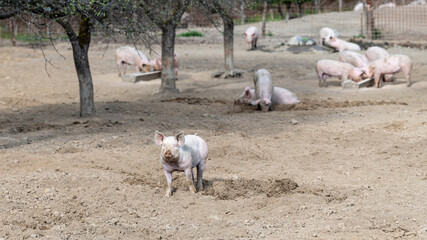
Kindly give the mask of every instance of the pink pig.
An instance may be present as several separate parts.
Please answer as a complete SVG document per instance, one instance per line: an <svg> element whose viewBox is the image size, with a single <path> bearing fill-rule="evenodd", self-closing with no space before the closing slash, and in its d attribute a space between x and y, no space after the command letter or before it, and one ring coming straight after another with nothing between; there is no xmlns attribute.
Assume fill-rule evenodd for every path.
<svg viewBox="0 0 427 240"><path fill-rule="evenodd" d="M156 145L161 145L161 151L160 158L164 171L167 182L167 187L165 195L167 197L171 197L172 171L184 171L186 180L188 184L190 192L195 193L196 191L194 184L194 177L192 169L195 167L197 168L197 190L202 189L202 182L203 172L205 168L208 154L208 147L205 141L197 135L184 135L182 132L175 136L166 136L162 133L156 131L154 137L154 141Z"/></svg>
<svg viewBox="0 0 427 240"><path fill-rule="evenodd" d="M375 83L374 87L379 88L380 86L380 79L382 75L387 74L394 74L398 73L402 71L404 72L408 88L410 85L410 72L413 66L412 60L408 56L402 55L392 55L392 56L385 58L377 60L369 64L369 71L366 73L370 76L375 78Z"/></svg>
<svg viewBox="0 0 427 240"><path fill-rule="evenodd" d="M255 90L256 101L255 99L255 104L259 106L262 111L267 111L272 110L272 97L274 90L273 86L272 79L269 73L266 69L260 69L255 72L254 80Z"/></svg>
<svg viewBox="0 0 427 240"><path fill-rule="evenodd" d="M355 51L359 51L361 50L360 46L354 43L348 42L344 40L339 39L336 37L330 37L330 39L328 43L330 46L341 52L348 50Z"/></svg>
<svg viewBox="0 0 427 240"><path fill-rule="evenodd" d="M284 88L276 87L274 87L273 91L272 100L271 98L272 105L291 104L296 104L300 102L300 101L295 94L288 90ZM246 104L255 105L256 100L255 89L251 89L250 87L246 87L245 90L241 96L235 101Z"/></svg>
<svg viewBox="0 0 427 240"><path fill-rule="evenodd" d="M341 81L341 79L345 80L350 79L357 82L362 80L361 76L365 73L362 69L354 67L350 64L337 61L324 59L325 60L319 60L316 64L316 72L318 76L319 80L319 87L326 86L326 77L331 76L338 77Z"/></svg>
<svg viewBox="0 0 427 240"><path fill-rule="evenodd" d="M253 50L257 48L257 41L259 37L259 32L257 27L251 26L245 31L244 36L245 40L247 44L247 50Z"/></svg>
<svg viewBox="0 0 427 240"><path fill-rule="evenodd" d="M121 47L116 50L115 55L115 59L118 70L120 76L122 75L121 66L123 69L123 76L124 74L125 76L126 72L127 65L133 65L136 67L136 71L138 72L142 71L143 72L149 72L151 69L151 65L145 54L144 54L140 51L135 49L135 48L127 46L124 47Z"/></svg>
<svg viewBox="0 0 427 240"><path fill-rule="evenodd" d="M160 56L155 59L156 60L151 60L150 63L153 67L153 70L156 71L161 71L162 69L162 65L161 56ZM179 60L177 53L175 53L174 56L174 68L175 78L178 79Z"/></svg>
<svg viewBox="0 0 427 240"><path fill-rule="evenodd" d="M376 46L372 46L374 47L370 47L366 50L365 54L369 62L372 62L376 60L385 58L390 56L390 54L383 48ZM383 80L387 82L391 82L395 80L393 74L386 74L381 77Z"/></svg>

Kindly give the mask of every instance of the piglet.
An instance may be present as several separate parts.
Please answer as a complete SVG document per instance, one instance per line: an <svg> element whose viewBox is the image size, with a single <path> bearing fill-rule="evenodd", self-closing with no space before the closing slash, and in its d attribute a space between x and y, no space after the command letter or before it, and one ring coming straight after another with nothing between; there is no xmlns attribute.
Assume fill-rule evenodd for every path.
<svg viewBox="0 0 427 240"><path fill-rule="evenodd" d="M150 61L150 63L153 67L153 70L156 71L161 71L162 69L162 65L161 56L160 56L155 59ZM175 78L178 79L179 60L177 53L175 53L174 56L174 68Z"/></svg>
<svg viewBox="0 0 427 240"><path fill-rule="evenodd" d="M115 59L118 70L118 72L119 76L127 74L126 73L126 69L127 65L134 65L136 69L137 72L149 72L151 69L151 65L146 55L132 47L127 46L116 49L115 55ZM121 68L121 66L123 69L123 74Z"/></svg>
<svg viewBox="0 0 427 240"><path fill-rule="evenodd" d="M296 104L300 102L300 101L295 94L285 88L275 87L274 86L272 98L271 103L272 101L272 105L291 104ZM255 89L251 89L250 87L246 87L244 92L242 94L236 101L237 102L243 103L245 104L256 105L256 100Z"/></svg>
<svg viewBox="0 0 427 240"><path fill-rule="evenodd" d="M365 54L369 62L373 62L373 61L389 57L390 55L385 49L377 46L372 46L374 47L370 47L366 50ZM382 75L382 77L383 81L390 82L394 81L395 79L393 75L394 74L384 74L386 75Z"/></svg>
<svg viewBox="0 0 427 240"><path fill-rule="evenodd" d="M354 67L350 64L332 60L322 59L324 60L319 60L316 64L316 72L318 76L319 80L319 87L326 86L326 77L331 76L338 77L341 81L341 79L345 80L350 79L357 82L362 80L361 76L365 73L362 69Z"/></svg>
<svg viewBox="0 0 427 240"><path fill-rule="evenodd" d="M347 50L356 51L361 51L361 50L360 46L354 43L348 42L344 40L339 39L336 37L330 37L330 39L328 43L331 47L335 48L337 51L342 52Z"/></svg>
<svg viewBox="0 0 427 240"><path fill-rule="evenodd" d="M205 141L197 135L184 135L182 132L175 136L166 136L162 133L156 131L154 137L154 141L156 145L161 145L161 151L160 158L164 171L167 182L167 187L165 195L167 197L171 197L172 171L184 171L190 192L195 193L196 191L194 184L194 177L192 169L195 167L197 168L197 190L202 189L202 182L203 172L205 168L208 154L208 147Z"/></svg>
<svg viewBox="0 0 427 240"><path fill-rule="evenodd" d="M337 37L337 35L338 35L336 31L328 27L323 27L319 32L319 38L320 36L319 43L321 45L329 45L330 36L331 37Z"/></svg>
<svg viewBox="0 0 427 240"><path fill-rule="evenodd" d="M404 72L408 88L410 85L410 72L413 66L412 60L408 56L402 55L393 55L386 58L380 59L370 63L369 68L368 75L375 77L375 83L374 87L380 87L380 79L382 75L387 74L394 74L398 73L402 71Z"/></svg>
<svg viewBox="0 0 427 240"><path fill-rule="evenodd" d="M253 50L257 48L257 41L259 37L259 32L257 27L251 26L245 31L244 36L245 40L247 44L247 50Z"/></svg>
<svg viewBox="0 0 427 240"><path fill-rule="evenodd" d="M255 92L256 99L254 104L259 105L259 106L262 111L267 111L272 110L272 97L274 90L273 86L272 79L269 73L266 69L259 69L259 70L255 72L254 78Z"/></svg>

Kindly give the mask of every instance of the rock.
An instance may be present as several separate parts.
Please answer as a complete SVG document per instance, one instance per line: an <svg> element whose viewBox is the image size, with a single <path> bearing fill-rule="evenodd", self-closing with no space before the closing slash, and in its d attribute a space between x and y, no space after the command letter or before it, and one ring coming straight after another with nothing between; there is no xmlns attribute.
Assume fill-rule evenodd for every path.
<svg viewBox="0 0 427 240"><path fill-rule="evenodd" d="M299 124L298 123L298 121L294 119L291 119L290 123L293 125Z"/></svg>

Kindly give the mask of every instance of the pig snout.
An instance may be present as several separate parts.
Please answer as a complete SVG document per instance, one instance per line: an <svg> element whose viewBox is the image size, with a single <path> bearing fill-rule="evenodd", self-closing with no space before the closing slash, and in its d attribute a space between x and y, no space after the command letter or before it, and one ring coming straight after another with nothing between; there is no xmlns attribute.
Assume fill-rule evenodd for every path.
<svg viewBox="0 0 427 240"><path fill-rule="evenodd" d="M169 158L171 158L173 156L171 151L170 150L166 150L164 154L164 157Z"/></svg>

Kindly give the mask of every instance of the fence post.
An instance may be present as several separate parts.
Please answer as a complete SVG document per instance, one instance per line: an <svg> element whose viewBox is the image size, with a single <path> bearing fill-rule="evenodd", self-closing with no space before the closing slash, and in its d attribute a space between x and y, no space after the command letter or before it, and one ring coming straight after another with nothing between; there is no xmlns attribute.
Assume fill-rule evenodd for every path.
<svg viewBox="0 0 427 240"><path fill-rule="evenodd" d="M267 3L265 1L264 4L263 14L262 21L262 36L265 37L266 20L267 7Z"/></svg>
<svg viewBox="0 0 427 240"><path fill-rule="evenodd" d="M373 40L374 21L373 10L370 4L369 3L368 5L366 0L364 0L363 4L364 4L363 8L363 12L366 20L366 35L367 39L372 40ZM365 29L363 28L362 28L363 30Z"/></svg>
<svg viewBox="0 0 427 240"><path fill-rule="evenodd" d="M339 0L339 12L342 12L342 0Z"/></svg>

